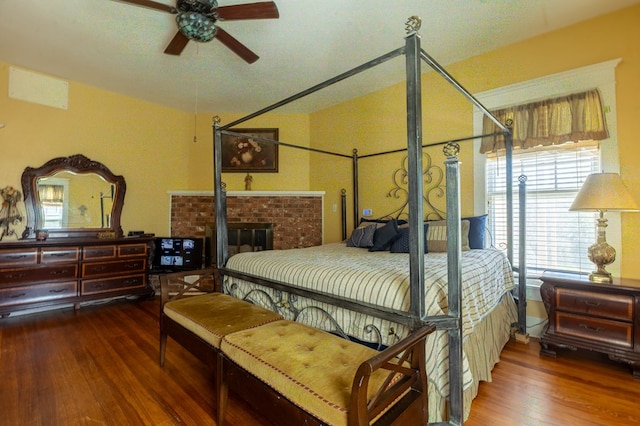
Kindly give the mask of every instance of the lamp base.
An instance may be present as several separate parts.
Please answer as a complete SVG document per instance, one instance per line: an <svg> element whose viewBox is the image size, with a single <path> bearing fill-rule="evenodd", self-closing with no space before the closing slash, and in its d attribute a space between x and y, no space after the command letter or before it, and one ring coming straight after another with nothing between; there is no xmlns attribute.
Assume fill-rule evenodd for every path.
<svg viewBox="0 0 640 426"><path fill-rule="evenodd" d="M597 269L589 275L589 280L600 283L612 283L612 279L611 274L604 267L614 262L616 258L616 250L606 242L606 234L607 220L604 216L604 213L601 209L597 224L597 233L598 235L597 242L592 245L588 249L588 254L589 260L595 264Z"/></svg>
<svg viewBox="0 0 640 426"><path fill-rule="evenodd" d="M604 273L600 272L594 272L589 275L589 280L594 282L601 283L612 283L612 278L611 274L605 271Z"/></svg>

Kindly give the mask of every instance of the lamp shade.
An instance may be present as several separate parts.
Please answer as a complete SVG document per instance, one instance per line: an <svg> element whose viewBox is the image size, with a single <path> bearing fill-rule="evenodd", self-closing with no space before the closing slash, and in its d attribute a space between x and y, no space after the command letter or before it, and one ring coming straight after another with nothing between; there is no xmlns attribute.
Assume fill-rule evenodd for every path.
<svg viewBox="0 0 640 426"><path fill-rule="evenodd" d="M588 176L576 197L570 208L571 211L640 211L639 207L624 184L619 174L615 173L596 173Z"/></svg>

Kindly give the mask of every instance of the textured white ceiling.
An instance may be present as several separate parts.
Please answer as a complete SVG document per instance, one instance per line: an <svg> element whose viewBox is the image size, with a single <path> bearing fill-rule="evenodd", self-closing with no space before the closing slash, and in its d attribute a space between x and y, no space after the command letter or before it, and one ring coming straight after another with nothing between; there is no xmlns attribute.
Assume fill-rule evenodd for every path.
<svg viewBox="0 0 640 426"><path fill-rule="evenodd" d="M404 45L405 23L411 15L422 17L422 48L440 63L444 65L640 2L635 0L276 0L280 19L218 22L220 26L260 56L256 63L249 65L216 40L202 44L190 42L180 57L162 53L176 31L174 15L112 0L0 0L0 60L21 67L187 111L205 111L250 112L264 107ZM283 112L309 112L404 80L403 59L391 63L368 71L356 78L283 108ZM221 6L257 1L219 0ZM173 6L172 0L157 0Z"/></svg>

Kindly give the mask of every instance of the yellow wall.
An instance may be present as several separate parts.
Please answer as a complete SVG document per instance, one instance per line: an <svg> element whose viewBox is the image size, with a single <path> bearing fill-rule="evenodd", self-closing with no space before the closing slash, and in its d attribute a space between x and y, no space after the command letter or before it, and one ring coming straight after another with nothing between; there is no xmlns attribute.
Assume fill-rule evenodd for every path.
<svg viewBox="0 0 640 426"><path fill-rule="evenodd" d="M164 235L169 232L169 190L213 190L212 114L199 114L197 118L197 142L193 143L194 129L194 115L91 87L71 81L69 85L69 108L65 110L9 98L7 91L0 93L0 120L6 127L0 130L0 146L4 149L0 162L0 187L11 185L21 190L20 177L26 166L38 167L51 159L80 153L107 166L113 173L124 176L127 186L122 222L123 231L140 230ZM309 189L308 154L282 148L280 152L280 173L254 175L253 189ZM280 139L304 145L309 145L308 115L273 114L252 120L245 127L280 127ZM244 174L224 174L230 190L244 189ZM9 64L0 62L0 87L8 88ZM238 114L221 115L223 122L238 118ZM25 222L17 228L20 234ZM19 207L24 214L24 206L21 202Z"/></svg>
<svg viewBox="0 0 640 426"><path fill-rule="evenodd" d="M446 67L451 74L472 93L483 91L620 57L622 61L616 70L617 120L621 175L636 199L640 202L640 169L637 165L640 159L640 60L640 6L636 6L484 54ZM405 124L404 83L315 113L311 114L311 146L332 149L340 147L367 147L365 152L373 152L405 145ZM423 74L423 126L425 143L472 134L472 105L458 96L431 72ZM394 202L384 197L392 182L389 174L398 159L390 159L388 164L377 163L376 167L384 172L361 173L360 181L374 182L370 187L361 186L361 208L374 207L374 215L393 210L384 207ZM624 213L623 218L623 241L621 265L622 276L640 279L640 264L637 253L640 253L640 238L636 230L640 228L640 213ZM311 187L332 186L336 192L341 178L350 176L350 163L329 169L326 159L317 166L314 158L311 164ZM473 151L465 146L461 155L462 205L463 214L473 213L471 182L473 175ZM325 214L325 240L332 241L340 239L338 217L329 211L331 202L327 202Z"/></svg>
<svg viewBox="0 0 640 426"><path fill-rule="evenodd" d="M312 114L311 121L312 147L351 155L352 149L357 148L359 156L405 148L407 147L406 88L402 83ZM430 100L423 103L423 145L472 135L472 112L463 97L446 84L433 73L423 74L422 88L423 98ZM400 168L405 152L393 155L359 159L360 214L364 208L373 209L373 216L378 217L391 213L401 206L405 200L386 197L388 193L394 186L393 181L394 171ZM340 190L348 181L348 233L353 225L351 164L351 160L337 160L314 154L311 163L312 188L327 188L327 201L325 205L325 242L340 241L339 214L332 212L333 199L338 199ZM471 145L461 145L460 159L462 163L461 173L462 191L462 211L464 215L473 215L473 164ZM441 146L426 149L434 164L443 165L444 157ZM444 197L434 200L435 206L444 211ZM404 57L395 59L404 66Z"/></svg>
<svg viewBox="0 0 640 426"><path fill-rule="evenodd" d="M637 136L640 132L640 30L640 5L630 8L551 33L470 59L451 68L452 72L472 91L477 92L616 58L623 58L616 70L616 83L618 144L622 177L636 199L640 201L640 170L637 166L640 156L640 146L637 142ZM625 213L622 217L623 243L621 261L621 276L640 279L640 264L638 257L640 242L637 231L640 225L640 213ZM487 75L480 75L480 70Z"/></svg>
<svg viewBox="0 0 640 426"><path fill-rule="evenodd" d="M7 126L0 131L0 144L3 148L0 171L0 186L10 185L21 188L20 177L26 166L38 167L54 157L62 157L80 153L95 161L103 162L113 173L126 177L127 189L122 221L124 231L138 229L158 232L167 228L165 214L168 210L167 189L171 187L187 188L188 178L184 172L188 165L190 136L190 117L184 113L73 82L69 82L69 110L64 110L9 98L6 91L0 98L0 121ZM9 64L0 63L0 86L7 89Z"/></svg>
<svg viewBox="0 0 640 426"><path fill-rule="evenodd" d="M279 162L278 173L252 173L252 190L309 190L309 151L279 146ZM197 142L190 145L188 173L189 177L188 188L173 188L171 189L213 190L213 140L212 115L201 114L198 118L198 131ZM309 147L309 118L307 114L282 114L272 113L254 118L235 127L240 128L279 128L279 141ZM227 185L228 190L244 190L246 173L223 173L222 179ZM241 118L245 115L228 113L217 113L221 120L221 126Z"/></svg>
<svg viewBox="0 0 640 426"><path fill-rule="evenodd" d="M39 166L51 158L81 153L108 166L114 173L123 175L128 183L122 223L125 231L139 229L164 235L169 230L169 190L212 190L212 115L219 114L224 125L244 114L218 112L200 113L197 118L197 142L193 142L194 115L76 83L69 82L69 110L62 110L12 99L0 91L0 121L7 126L0 130L0 144L3 148L0 170L0 186L10 185L20 188L20 175L26 166ZM636 141L640 131L640 34L640 6L636 6L447 66L448 71L473 93L619 57L623 59L617 70L617 113L621 174L636 198L640 201L640 145ZM309 115L272 113L243 123L241 127L279 127L282 141L340 152L349 157L353 147L363 154L405 146L406 121L404 83ZM299 189L325 190L325 242L340 240L339 211L339 192L343 187L350 193L351 160L306 153L281 146L279 174L254 174L253 190ZM431 71L423 76L424 143L470 135L472 130L471 105ZM374 215L383 214L394 201L386 198L391 182L390 174L400 163L401 155L390 156L387 165L374 160L362 160L360 178L369 185L360 187L362 198L361 208L373 208ZM623 218L622 276L640 278L640 262L636 261L640 246L637 230L640 226L640 214L626 213ZM473 151L465 145L461 154L463 214L473 214L471 183L473 177ZM222 175L230 190L244 189L244 173ZM0 62L0 86L8 88L8 64ZM438 148L433 155L435 163L443 161Z"/></svg>

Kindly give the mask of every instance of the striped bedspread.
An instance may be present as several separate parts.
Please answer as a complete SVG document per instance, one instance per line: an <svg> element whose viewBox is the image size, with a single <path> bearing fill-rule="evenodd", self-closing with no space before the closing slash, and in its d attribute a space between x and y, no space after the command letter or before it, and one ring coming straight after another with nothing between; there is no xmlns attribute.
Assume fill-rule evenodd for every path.
<svg viewBox="0 0 640 426"><path fill-rule="evenodd" d="M348 247L343 243L333 243L309 248L240 253L229 258L227 268L252 275L319 291L344 299L355 300L382 307L408 312L410 304L409 293L409 255L386 252L369 252L365 249ZM466 390L475 386L471 400L478 389L471 370L483 370L483 381L487 379L501 349L509 335L510 323L515 321L515 307L510 297L502 297L514 287L512 270L504 253L494 249L462 251L463 333L464 337L463 386ZM291 313L312 306L328 312L346 334L362 340L375 342L377 336L386 346L407 335L409 330L403 325L302 297L288 297L280 292L233 277L224 276L224 291L241 298L257 290L269 295L272 300L277 300L277 310L286 317ZM425 304L428 317L447 313L447 253L430 253L425 255ZM439 330L428 337L426 348L430 395L430 400L442 401L448 394L448 341L446 331ZM325 328L322 323L323 319L310 317L297 320L319 328ZM272 304L252 298L253 302L274 309ZM439 419L437 410L430 411L430 422ZM483 336L473 339L467 339L477 329ZM499 313L489 321L482 321L494 311ZM370 331L374 329L380 331L374 336ZM295 308L288 311L289 304Z"/></svg>
<svg viewBox="0 0 640 426"><path fill-rule="evenodd" d="M320 246L291 250L280 250L243 253L230 257L227 268L242 272L319 291L342 298L360 301L387 308L408 312L410 304L409 293L409 259L407 254L397 254L386 252L369 252L365 249L348 247L343 243L333 243ZM511 268L504 253L493 249L464 251L462 255L462 269L464 334L470 333L474 327L498 302L504 293L512 289L514 284ZM425 256L425 302L427 315L433 316L447 313L447 253L430 253Z"/></svg>

